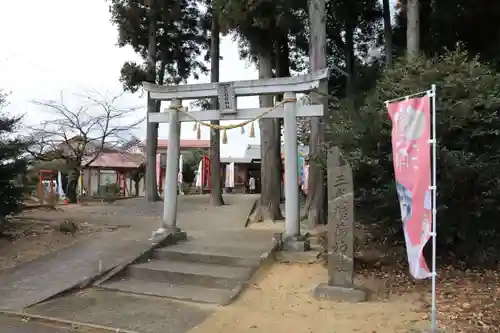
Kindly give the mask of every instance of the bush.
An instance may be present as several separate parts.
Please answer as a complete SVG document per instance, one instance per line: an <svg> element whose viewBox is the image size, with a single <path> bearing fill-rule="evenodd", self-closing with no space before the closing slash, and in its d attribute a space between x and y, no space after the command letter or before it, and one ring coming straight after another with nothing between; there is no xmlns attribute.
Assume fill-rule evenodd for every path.
<svg viewBox="0 0 500 333"><path fill-rule="evenodd" d="M367 95L364 105L356 112L349 112L346 107L335 113L338 117L330 123L329 131L334 143L341 146L350 160L354 172L357 201L357 215L366 222L375 223L379 226L379 240L391 243L403 241L400 212L395 185L391 141L391 124L383 101L430 89L432 83L437 85L438 194L438 239L439 255L457 259L469 265L497 265L500 258L500 226L498 222L500 215L500 119L499 115L500 101L500 75L462 50L458 49L435 59L419 59L413 62L401 61L380 77L374 90Z"/></svg>

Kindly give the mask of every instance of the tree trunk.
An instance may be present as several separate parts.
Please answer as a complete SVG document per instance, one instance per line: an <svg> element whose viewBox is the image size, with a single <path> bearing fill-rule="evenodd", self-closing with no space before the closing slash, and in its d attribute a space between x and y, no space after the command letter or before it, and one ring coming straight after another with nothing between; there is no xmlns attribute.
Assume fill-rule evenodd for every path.
<svg viewBox="0 0 500 333"><path fill-rule="evenodd" d="M326 224L327 214L325 209L326 195L325 173L318 161L323 161L326 157L324 143L324 119L327 118L328 106L328 99L324 97L328 92L327 82L323 82L318 89L319 94L311 93L311 102L314 104L324 104L325 117L315 117L311 118L311 130L309 144L310 167L306 208L306 211L309 227L314 227L320 224ZM327 67L326 50L326 27L325 0L309 0L309 8L308 12L310 29L310 43L309 48L311 71L316 71Z"/></svg>
<svg viewBox="0 0 500 333"><path fill-rule="evenodd" d="M259 123L261 143L261 194L259 204L255 218L258 221L275 221L283 218L281 213L280 204L280 191L281 185L280 168L276 167L281 164L280 151L280 144L278 144L275 121L272 119L260 119ZM259 50L258 61L259 79L264 79L271 78L273 73L272 55L270 49ZM259 97L259 103L261 108L268 108L273 106L273 96L267 95Z"/></svg>
<svg viewBox="0 0 500 333"><path fill-rule="evenodd" d="M147 144L146 151L146 157L147 161L146 166L146 194L147 200L151 202L158 201L159 199L157 184L156 163L156 159L158 139L158 124L155 124L147 122L147 136L146 140ZM146 73L148 82L155 83L156 79L156 27L157 29L154 0L151 0L148 15L149 24L148 29L148 52ZM147 112L158 112L160 103L151 99L148 92L147 97Z"/></svg>
<svg viewBox="0 0 500 333"><path fill-rule="evenodd" d="M163 85L164 83L165 74L166 66L166 60L164 59L161 60L160 68L158 74L158 84ZM158 101L158 107L160 107L161 103L162 102ZM158 111L159 112L160 112L159 108Z"/></svg>
<svg viewBox="0 0 500 333"><path fill-rule="evenodd" d="M68 172L68 182L66 188L66 195L69 203L77 203L78 199L77 192L78 185L78 181L80 176L80 171L78 168L74 168Z"/></svg>
<svg viewBox="0 0 500 333"><path fill-rule="evenodd" d="M142 177L138 176L140 177L135 177L133 178L134 186L134 194L135 196L139 196L140 188L140 182L142 179Z"/></svg>
<svg viewBox="0 0 500 333"><path fill-rule="evenodd" d="M283 34L276 43L276 63L275 67L276 71L276 77L286 77L290 76L290 70L289 68L290 64L289 55L288 38L288 34ZM280 95L280 100L282 97Z"/></svg>
<svg viewBox="0 0 500 333"><path fill-rule="evenodd" d="M383 9L384 31L385 50L386 54L386 67L392 67L393 59L393 55L392 32L391 15L390 6L390 0L383 0Z"/></svg>
<svg viewBox="0 0 500 333"><path fill-rule="evenodd" d="M220 159L220 131L211 129L210 132L210 172L211 194L211 199L212 205L217 206L224 205L222 194L221 168ZM220 31L216 11L212 6L211 49L211 82L219 82L220 35ZM218 100L215 96L211 101L211 109L218 109ZM219 125L220 121L211 121L211 124L215 125Z"/></svg>
<svg viewBox="0 0 500 333"><path fill-rule="evenodd" d="M407 56L409 60L413 59L417 57L420 51L420 34L419 5L419 0L407 0Z"/></svg>
<svg viewBox="0 0 500 333"><path fill-rule="evenodd" d="M168 62L164 59L161 60L160 68L158 72L158 84L162 85L166 82L164 82L166 67L166 62ZM155 110L155 112L161 112L161 101L156 101ZM158 136L158 128L159 124L156 123L155 125L156 133L156 139ZM155 146L157 147L157 143ZM155 150L155 154L156 156L156 152Z"/></svg>
<svg viewBox="0 0 500 333"><path fill-rule="evenodd" d="M351 107L354 107L355 89L355 65L354 42L354 35L355 25L353 19L353 14L349 13L345 23L345 50L344 50L346 61L346 71L348 75L346 78L346 97L348 100Z"/></svg>

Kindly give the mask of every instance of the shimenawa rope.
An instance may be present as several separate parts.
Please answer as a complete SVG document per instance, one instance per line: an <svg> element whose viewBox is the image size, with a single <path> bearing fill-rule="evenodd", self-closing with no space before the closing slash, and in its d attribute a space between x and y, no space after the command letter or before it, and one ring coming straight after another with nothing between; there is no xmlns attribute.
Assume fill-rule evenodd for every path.
<svg viewBox="0 0 500 333"><path fill-rule="evenodd" d="M242 135L244 132L244 126L251 123L250 137L255 137L254 122L268 114L282 105L289 102L297 102L297 98L288 98L281 101L274 106L265 111L252 119L248 120L242 122L237 124L223 125L217 125L202 121L199 120L190 113L184 108L182 106L178 107L172 107L168 108L182 113L195 122L194 128L197 132L197 138L200 139L201 135L201 125L215 130L223 130L223 144L227 144L227 130L238 128L242 127Z"/></svg>

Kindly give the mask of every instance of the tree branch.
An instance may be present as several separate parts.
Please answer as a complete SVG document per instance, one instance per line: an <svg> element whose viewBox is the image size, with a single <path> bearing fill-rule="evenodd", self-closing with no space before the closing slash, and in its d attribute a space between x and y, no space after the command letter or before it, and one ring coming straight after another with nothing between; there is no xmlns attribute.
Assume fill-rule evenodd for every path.
<svg viewBox="0 0 500 333"><path fill-rule="evenodd" d="M120 107L120 100L124 95L123 93L109 97L95 90L89 90L82 94L74 95L84 100L76 107L72 108L65 104L62 92L60 102L48 101L32 101L36 105L43 108L51 119L31 127L31 145L27 151L38 160L50 160L56 157L63 159L69 164L78 168L90 165L108 148L112 149L117 147L117 143L125 141L125 136L131 136L132 130L144 121L144 117L131 120L127 118L137 111L139 107Z"/></svg>

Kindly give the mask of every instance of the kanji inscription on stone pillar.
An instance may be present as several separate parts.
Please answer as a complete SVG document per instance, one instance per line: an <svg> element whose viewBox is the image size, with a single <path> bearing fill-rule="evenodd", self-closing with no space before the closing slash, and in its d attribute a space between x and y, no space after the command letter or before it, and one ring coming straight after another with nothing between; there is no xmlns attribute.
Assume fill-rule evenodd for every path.
<svg viewBox="0 0 500 333"><path fill-rule="evenodd" d="M328 209L329 213L328 230L328 261L329 285L342 286L352 286L353 282L354 266L353 258L354 256L354 213L353 182L352 171L349 165L342 156L340 150L336 147L332 147L328 153Z"/></svg>

